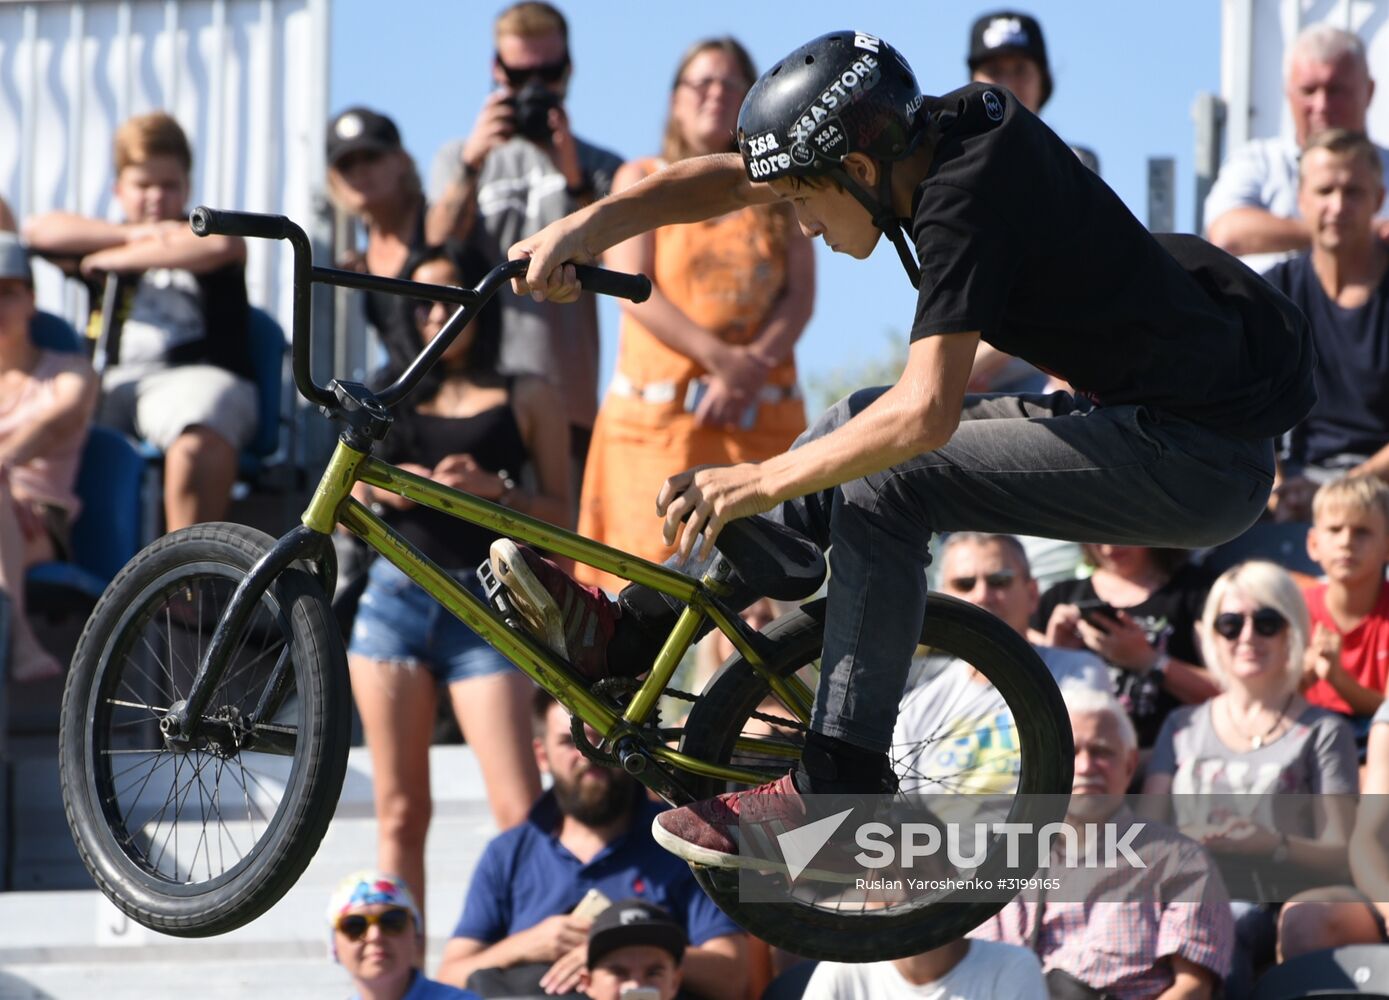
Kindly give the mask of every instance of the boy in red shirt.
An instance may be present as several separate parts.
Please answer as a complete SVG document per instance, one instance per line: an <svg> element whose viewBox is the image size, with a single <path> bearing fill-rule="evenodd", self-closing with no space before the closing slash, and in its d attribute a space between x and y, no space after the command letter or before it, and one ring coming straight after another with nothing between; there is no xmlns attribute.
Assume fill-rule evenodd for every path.
<svg viewBox="0 0 1389 1000"><path fill-rule="evenodd" d="M1308 555L1323 568L1327 580L1304 591L1314 629L1308 651L1305 698L1311 703L1367 722L1383 702L1389 673L1389 585L1384 576L1389 557L1389 486L1373 475L1356 475L1324 484L1313 499L1313 523L1308 535Z"/></svg>

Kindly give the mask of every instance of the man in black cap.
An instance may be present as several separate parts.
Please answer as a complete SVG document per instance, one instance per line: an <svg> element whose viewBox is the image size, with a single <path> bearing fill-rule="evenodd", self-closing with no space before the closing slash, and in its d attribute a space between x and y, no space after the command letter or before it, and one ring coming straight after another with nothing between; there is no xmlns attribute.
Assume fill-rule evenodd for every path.
<svg viewBox="0 0 1389 1000"><path fill-rule="evenodd" d="M1051 95L1053 86L1044 36L1036 19L1026 14L1014 11L999 11L979 17L972 26L967 64L971 74L971 80L1006 87L1034 114L1039 113Z"/></svg>
<svg viewBox="0 0 1389 1000"><path fill-rule="evenodd" d="M637 990L647 990L653 999L672 1000L680 990L682 960L687 941L684 931L664 909L634 898L612 904L596 918L589 932L587 966L581 977L581 989L594 1000L616 1000Z"/></svg>
<svg viewBox="0 0 1389 1000"><path fill-rule="evenodd" d="M1053 93L1053 83L1044 35L1038 22L1031 16L1017 11L999 11L979 17L972 26L967 64L973 81L1008 88L1033 114L1038 114ZM1072 144L1072 149L1087 167L1099 174L1099 160L1092 149Z"/></svg>

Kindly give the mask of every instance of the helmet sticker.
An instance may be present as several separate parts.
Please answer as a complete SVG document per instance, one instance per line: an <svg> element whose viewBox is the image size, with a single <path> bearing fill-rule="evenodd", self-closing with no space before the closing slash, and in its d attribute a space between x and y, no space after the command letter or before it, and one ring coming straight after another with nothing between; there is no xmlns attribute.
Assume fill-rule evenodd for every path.
<svg viewBox="0 0 1389 1000"><path fill-rule="evenodd" d="M777 136L772 131L761 135L752 137L747 144L747 153L751 156L760 156L770 151L778 150L779 146Z"/></svg>
<svg viewBox="0 0 1389 1000"><path fill-rule="evenodd" d="M791 156L785 152L781 152L762 157L756 157L747 159L747 170L750 176L756 179L767 177L789 169L791 165Z"/></svg>
<svg viewBox="0 0 1389 1000"><path fill-rule="evenodd" d="M832 159L842 159L846 152L847 139L838 119L828 119L813 134L813 141L818 148L822 156Z"/></svg>
<svg viewBox="0 0 1389 1000"><path fill-rule="evenodd" d="M889 43L865 32L826 34L793 51L749 90L738 117L738 147L749 179L762 182L788 174L805 175L829 171L854 150L885 161L900 160L914 149L924 130L923 99L911 67Z"/></svg>
<svg viewBox="0 0 1389 1000"><path fill-rule="evenodd" d="M991 90L987 90L983 92L982 98L986 115L992 120L997 122L1002 120L1004 113L1002 102L997 93Z"/></svg>
<svg viewBox="0 0 1389 1000"><path fill-rule="evenodd" d="M836 109L853 101L876 85L881 77L878 61L873 55L864 54L843 70L840 75L788 128L790 138L794 141L804 141L815 128Z"/></svg>

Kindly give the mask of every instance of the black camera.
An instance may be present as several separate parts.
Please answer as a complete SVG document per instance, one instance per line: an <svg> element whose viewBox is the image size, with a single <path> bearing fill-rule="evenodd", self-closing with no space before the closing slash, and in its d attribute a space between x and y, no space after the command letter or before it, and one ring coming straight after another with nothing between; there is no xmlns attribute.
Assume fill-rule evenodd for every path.
<svg viewBox="0 0 1389 1000"><path fill-rule="evenodd" d="M514 111L514 125L516 134L536 144L547 144L551 141L552 131L549 122L549 112L553 109L560 107L561 101L560 97L539 83L529 83L506 100Z"/></svg>

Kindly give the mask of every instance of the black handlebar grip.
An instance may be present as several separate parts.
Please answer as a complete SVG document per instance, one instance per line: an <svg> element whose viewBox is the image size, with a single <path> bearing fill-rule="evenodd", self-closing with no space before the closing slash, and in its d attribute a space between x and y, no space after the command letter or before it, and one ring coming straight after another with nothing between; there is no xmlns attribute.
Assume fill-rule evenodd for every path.
<svg viewBox="0 0 1389 1000"><path fill-rule="evenodd" d="M651 281L646 275L625 273L588 265L575 265L576 275L580 284L586 291L624 298L636 303L645 302L653 291Z"/></svg>
<svg viewBox="0 0 1389 1000"><path fill-rule="evenodd" d="M192 230L197 236L223 235L270 239L285 239L294 225L284 216L228 210L219 210L200 205L190 213L189 222Z"/></svg>

